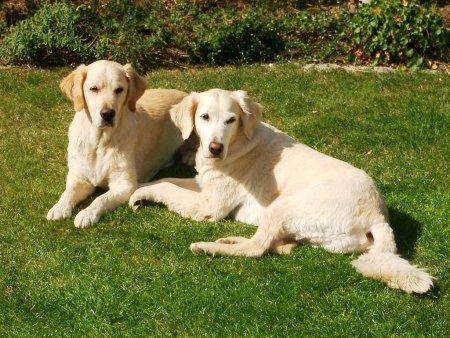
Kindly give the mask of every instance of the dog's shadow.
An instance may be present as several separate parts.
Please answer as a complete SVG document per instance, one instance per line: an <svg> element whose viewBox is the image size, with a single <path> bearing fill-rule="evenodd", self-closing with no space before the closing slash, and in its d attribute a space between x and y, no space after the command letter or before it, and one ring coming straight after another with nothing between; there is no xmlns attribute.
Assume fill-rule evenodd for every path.
<svg viewBox="0 0 450 338"><path fill-rule="evenodd" d="M389 208L389 212L390 224L394 232L395 238L397 244L398 252L401 256L409 260L413 258L415 251L415 246L417 241L420 236L421 232L421 224L416 220L407 214L401 211L395 209Z"/></svg>
<svg viewBox="0 0 450 338"><path fill-rule="evenodd" d="M159 179L171 177L182 178L194 178L197 173L195 169L191 166L185 164L177 163L175 164L167 167L160 170L150 181L155 181Z"/></svg>

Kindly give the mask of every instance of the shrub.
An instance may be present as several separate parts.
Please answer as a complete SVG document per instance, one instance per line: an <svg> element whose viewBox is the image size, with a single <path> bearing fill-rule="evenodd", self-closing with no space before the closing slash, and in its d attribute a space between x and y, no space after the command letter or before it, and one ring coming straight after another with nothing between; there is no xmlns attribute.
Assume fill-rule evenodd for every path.
<svg viewBox="0 0 450 338"><path fill-rule="evenodd" d="M346 58L349 52L356 58L367 61L374 57L376 63L397 63L412 66L424 66L426 59L448 60L450 54L448 48L449 30L444 28L439 13L430 5L420 6L418 0L373 0L370 5L361 6L359 12L351 18L343 8L332 6L325 11L317 6L315 11L305 9L309 3L317 3L313 1L249 1L243 0L230 2L213 0L166 0L162 1L144 0L71 0L33 0L36 5L34 15L21 21L13 28L3 30L4 38L0 47L0 61L9 64L28 64L40 66L57 66L83 62L87 63L97 59L110 59L123 63L130 62L140 71L146 71L156 66L178 63L200 63L215 64L265 62L285 58L300 58L305 61L334 61ZM6 5L0 3L0 33L6 22L1 18ZM323 0L318 3L337 3L337 0Z"/></svg>
<svg viewBox="0 0 450 338"><path fill-rule="evenodd" d="M36 12L34 16L27 20L20 21L16 27L4 39L1 47L0 54L8 63L55 64L61 64L69 63L78 59L86 58L86 49L83 43L84 38L83 32L78 29L82 19L80 12L73 7L64 3L57 3L52 5L46 3Z"/></svg>
<svg viewBox="0 0 450 338"><path fill-rule="evenodd" d="M131 62L136 69L141 70L145 70L159 61L160 57L167 45L167 33L165 27L155 24L160 20L158 16L164 8L157 2L150 1L139 4L132 0L120 0L115 1L108 1L103 4L82 5L77 8L84 10L84 25L79 29L83 31L91 31L91 41L89 45L93 59L110 59L122 63Z"/></svg>
<svg viewBox="0 0 450 338"><path fill-rule="evenodd" d="M164 30L150 22L150 18L158 11L148 7L144 10L131 0L124 1L110 1L106 4L95 2L91 4L81 4L77 6L70 2L43 3L33 16L20 22L4 39L0 49L0 57L10 64L29 64L43 66L59 66L73 63L88 62L98 59L112 59L123 63L132 62L137 69L141 70L156 62L158 53L165 47Z"/></svg>
<svg viewBox="0 0 450 338"><path fill-rule="evenodd" d="M0 49L0 57L10 64L61 65L76 62L88 62L95 59L112 59L122 63L132 62L138 70L148 70L152 65L177 62L220 64L242 62L268 61L276 58L284 50L285 42L280 34L283 30L280 17L272 18L270 14L271 5L250 6L246 7L224 6L213 0L204 0L195 5L188 1L176 3L148 1L136 2L131 0L94 2L79 1L77 5L72 2L43 3L34 16L22 21L6 36Z"/></svg>
<svg viewBox="0 0 450 338"><path fill-rule="evenodd" d="M6 17L6 6L4 3L0 3L0 35L4 31L7 26Z"/></svg>
<svg viewBox="0 0 450 338"><path fill-rule="evenodd" d="M282 28L278 19L270 15L262 8L253 8L249 10L239 11L232 8L227 8L215 12L199 13L193 31L192 42L187 50L192 56L193 61L217 64L222 64L236 62L244 62L267 61L274 60L285 47L285 43L280 34Z"/></svg>
<svg viewBox="0 0 450 338"><path fill-rule="evenodd" d="M385 64L394 63L414 68L425 67L427 59L437 59L448 61L449 57L449 30L444 28L442 19L435 6L428 2L422 6L417 0L373 0L369 5L361 6L357 14L349 21L347 33L349 37L350 49L356 59L373 59L375 64Z"/></svg>
<svg viewBox="0 0 450 338"><path fill-rule="evenodd" d="M291 58L300 58L309 61L333 61L340 55L345 54L344 44L339 41L339 37L344 28L343 11L339 10L332 15L324 10L317 13L312 13L308 11L287 11L283 17L284 21L286 48L283 56Z"/></svg>

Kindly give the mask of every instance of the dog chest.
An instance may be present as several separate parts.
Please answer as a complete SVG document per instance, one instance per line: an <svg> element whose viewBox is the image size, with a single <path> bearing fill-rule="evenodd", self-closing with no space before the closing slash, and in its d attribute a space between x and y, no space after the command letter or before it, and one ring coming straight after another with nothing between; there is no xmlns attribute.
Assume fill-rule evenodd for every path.
<svg viewBox="0 0 450 338"><path fill-rule="evenodd" d="M119 169L127 167L127 162L117 148L110 148L102 147L92 148L81 145L79 145L74 152L69 151L69 170L74 172L83 177L95 186L107 188L112 176L119 171L126 172L126 169Z"/></svg>
<svg viewBox="0 0 450 338"><path fill-rule="evenodd" d="M247 198L240 203L230 214L229 217L236 220L249 224L256 226L259 226L259 217L263 210L263 208L258 202L258 201L251 196L247 196Z"/></svg>

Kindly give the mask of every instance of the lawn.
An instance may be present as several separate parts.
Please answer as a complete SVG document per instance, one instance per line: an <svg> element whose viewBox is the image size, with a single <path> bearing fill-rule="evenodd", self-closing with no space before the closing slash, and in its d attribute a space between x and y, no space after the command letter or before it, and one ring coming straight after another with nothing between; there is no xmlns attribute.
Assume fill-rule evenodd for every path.
<svg viewBox="0 0 450 338"><path fill-rule="evenodd" d="M409 73L375 74L350 74L342 71L324 72L305 72L295 63L218 68L190 68L186 70L158 70L147 74L150 86L176 88L188 91L200 91L213 87L245 90L266 108L264 120L320 151L349 162L369 173L375 180L385 196L401 254L437 277L436 286L429 294L417 296L390 289L380 282L362 277L350 265L352 255L336 255L317 248L302 245L291 256L270 255L254 259L231 257L214 258L193 255L188 249L190 243L232 235L251 236L255 230L252 226L228 220L212 223L186 220L160 206L150 206L134 212L126 205L106 214L97 225L84 229L74 228L73 217L65 221L49 222L44 217L63 191L66 172L67 129L73 115L71 103L59 92L59 82L70 70L0 69L0 337L161 336L202 336L415 337L448 337L450 324L449 292L450 220L450 76L443 74ZM176 167L161 175L192 175L190 168Z"/></svg>

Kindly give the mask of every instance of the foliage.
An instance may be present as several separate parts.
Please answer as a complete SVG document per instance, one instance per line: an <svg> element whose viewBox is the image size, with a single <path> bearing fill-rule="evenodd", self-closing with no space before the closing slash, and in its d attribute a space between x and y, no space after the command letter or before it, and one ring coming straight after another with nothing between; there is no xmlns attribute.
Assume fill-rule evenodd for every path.
<svg viewBox="0 0 450 338"><path fill-rule="evenodd" d="M27 20L21 21L11 33L5 37L1 50L2 57L6 58L8 63L24 63L59 64L68 63L77 59L86 57L83 32L78 29L83 20L80 13L73 8L65 4L44 4L35 15Z"/></svg>
<svg viewBox="0 0 450 338"><path fill-rule="evenodd" d="M42 2L37 1L34 15L20 21L8 31L3 29L4 38L0 46L0 62L8 64L28 64L40 66L57 66L74 63L89 62L98 59L111 59L122 63L131 62L139 71L146 71L157 66L177 64L219 64L265 62L283 59L301 59L305 61L333 61L347 59L348 52L362 60L374 58L377 63L396 63L419 66L426 65L424 59L448 60L449 51L448 46L449 30L443 27L441 18L431 5L420 6L417 0L412 0L406 7L396 0L374 0L371 5L361 6L359 12L351 18L346 11L346 6L331 6L325 11L316 6L316 10L311 10L310 2L286 1L248 1L226 2L214 0L188 1L162 1L142 0L54 1L47 0ZM3 3L0 12L0 31L6 22L1 20L2 9L6 8ZM322 5L339 1L320 1Z"/></svg>
<svg viewBox="0 0 450 338"><path fill-rule="evenodd" d="M91 42L87 48L90 49L93 56L89 61L100 59L110 59L121 63L132 62L137 69L142 70L154 64L159 60L159 56L166 47L168 34L164 26L155 24L158 20L157 18L162 8L158 2L148 2L152 5L139 4L132 0L124 0L120 1L111 1L78 6L76 10L83 10L85 26L81 28L84 31L91 30L90 35Z"/></svg>
<svg viewBox="0 0 450 338"><path fill-rule="evenodd" d="M7 26L6 17L6 6L4 3L0 3L0 34L4 31Z"/></svg>
<svg viewBox="0 0 450 338"><path fill-rule="evenodd" d="M294 10L286 11L283 15L284 38L286 42L286 48L284 52L284 56L290 58L300 58L313 61L325 61L334 60L336 56L345 54L344 44L339 41L339 36L342 31L345 24L345 11L341 9L333 15L325 11L321 11L314 13L307 11L303 11L299 12Z"/></svg>
<svg viewBox="0 0 450 338"><path fill-rule="evenodd" d="M0 56L5 59L7 63L18 64L26 63L30 64L55 66L81 62L86 62L98 59L113 59L121 63L133 62L138 69L143 69L144 65L151 64L157 57L158 52L165 46L164 31L156 26L148 26L152 12L149 15L131 0L124 1L112 1L107 4L100 3L75 5L69 2L44 3L31 18L19 22L17 26L6 36L0 50Z"/></svg>
<svg viewBox="0 0 450 338"><path fill-rule="evenodd" d="M193 28L193 41L188 50L193 57L193 61L217 64L222 64L239 61L242 62L267 61L273 60L284 48L285 43L280 36L280 21L270 15L266 9L262 8L246 9L240 12L234 8L225 8L217 11L202 13L198 13L196 24Z"/></svg>
<svg viewBox="0 0 450 338"><path fill-rule="evenodd" d="M369 5L361 6L358 12L349 23L346 33L350 35L350 47L356 58L363 59L373 59L376 64L386 64L393 63L406 65L410 67L423 67L428 59L449 61L450 49L449 45L450 39L450 30L444 27L442 18L436 8L429 2L421 6L417 0L373 0Z"/></svg>

